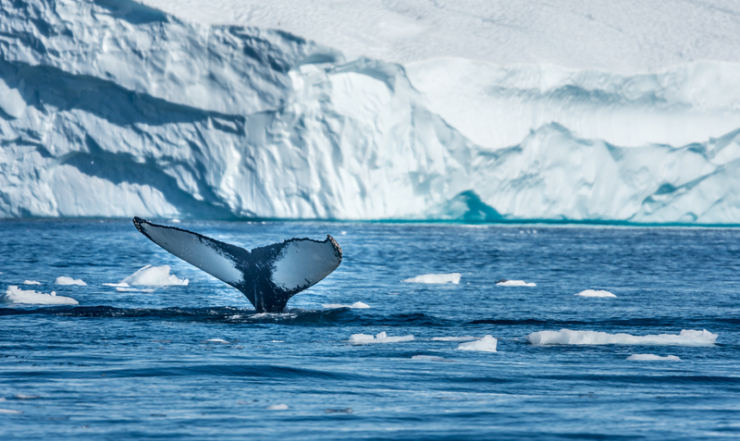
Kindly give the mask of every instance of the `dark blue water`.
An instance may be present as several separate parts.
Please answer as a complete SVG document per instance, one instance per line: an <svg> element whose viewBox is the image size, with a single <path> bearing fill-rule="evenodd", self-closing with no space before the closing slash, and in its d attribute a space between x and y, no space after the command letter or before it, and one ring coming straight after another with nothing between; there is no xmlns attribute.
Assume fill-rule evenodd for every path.
<svg viewBox="0 0 740 441"><path fill-rule="evenodd" d="M0 221L0 292L10 285L76 298L79 306L0 305L0 409L23 413L0 413L0 439L286 439L712 439L740 437L740 229L634 228L313 223L232 223L184 222L178 226L250 248L297 236L320 239L330 232L342 246L345 258L338 270L318 285L290 300L288 313L256 315L242 294L161 250L123 221ZM534 346L525 341L528 333L562 328L642 335L679 333L682 329L707 330L719 335L715 346ZM191 280L189 285L157 288L154 292L121 292L101 284L119 281L145 265L171 265L173 274ZM435 337L491 334L498 339L498 353L459 351L457 342L431 341ZM353 346L345 341L354 333L376 334L384 331L390 336L414 334L414 342ZM423 273L462 273L460 285L420 285L399 282ZM587 288L604 289L618 295L614 299L582 298L573 295ZM627 361L635 353L679 356L681 361ZM535 281L535 288L495 286L500 278ZM372 308L327 310L321 304L365 302ZM83 279L88 286L55 286L58 275ZM442 357L441 362L412 359L415 354ZM22 286L24 279L42 282L40 286ZM288 405L288 410L267 410L278 403ZM230 344L206 342L217 337Z"/></svg>

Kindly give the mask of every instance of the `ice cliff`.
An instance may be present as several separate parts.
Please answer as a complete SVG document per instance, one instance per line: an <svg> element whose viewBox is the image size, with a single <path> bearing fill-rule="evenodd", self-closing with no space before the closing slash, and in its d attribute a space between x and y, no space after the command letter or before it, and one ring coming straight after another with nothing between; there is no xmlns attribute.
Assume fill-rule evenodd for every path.
<svg viewBox="0 0 740 441"><path fill-rule="evenodd" d="M625 221L643 223L740 223L740 63L699 60L648 73L623 73L542 65L503 65L452 58L433 59L400 65L361 57L347 57L340 51L273 29L191 23L132 1L37 0L25 2L0 0L0 217L118 217L362 219L457 219L472 220L529 219Z"/></svg>

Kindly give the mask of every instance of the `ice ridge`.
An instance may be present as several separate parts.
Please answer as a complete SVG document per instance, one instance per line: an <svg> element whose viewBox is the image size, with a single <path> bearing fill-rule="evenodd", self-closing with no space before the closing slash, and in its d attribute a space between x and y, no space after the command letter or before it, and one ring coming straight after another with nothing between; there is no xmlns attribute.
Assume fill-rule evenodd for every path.
<svg viewBox="0 0 740 441"><path fill-rule="evenodd" d="M361 57L349 60L339 51L278 30L190 23L130 0L114 2L32 0L22 3L0 1L0 217L129 217L135 215L163 218L448 219L493 221L529 219L721 224L740 223L740 64L716 61L696 62L650 73L624 74L541 65L502 66L456 59L434 59L404 66Z"/></svg>

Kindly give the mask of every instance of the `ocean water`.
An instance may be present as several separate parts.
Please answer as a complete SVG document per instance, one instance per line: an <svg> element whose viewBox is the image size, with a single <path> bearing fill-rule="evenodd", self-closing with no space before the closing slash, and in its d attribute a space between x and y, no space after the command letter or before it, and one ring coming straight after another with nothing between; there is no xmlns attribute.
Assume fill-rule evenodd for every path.
<svg viewBox="0 0 740 441"><path fill-rule="evenodd" d="M0 221L0 293L13 286L75 298L79 306L0 305L0 440L95 439L517 439L707 439L740 437L740 229L304 222L182 222L177 226L250 248L297 237L321 238L331 233L343 248L345 260L327 279L291 300L284 314L256 314L241 293L163 251L136 231L130 221ZM526 340L530 333L563 329L643 336L705 330L718 335L714 345L532 345ZM176 277L190 279L187 286L155 287L152 292L121 292L102 283L118 282L147 264L171 266ZM498 352L462 351L457 341L433 341L433 337L495 336ZM391 337L414 335L414 341L357 345L347 343L351 335L384 333ZM459 284L417 284L400 282L423 274L461 273ZM674 355L681 361L627 360L632 354ZM610 291L616 298L591 298L574 295L586 289ZM87 286L54 286L59 275L85 280ZM323 304L349 304L365 302L369 309L326 309ZM495 285L500 278L536 283L535 287ZM26 279L40 285L22 285Z"/></svg>

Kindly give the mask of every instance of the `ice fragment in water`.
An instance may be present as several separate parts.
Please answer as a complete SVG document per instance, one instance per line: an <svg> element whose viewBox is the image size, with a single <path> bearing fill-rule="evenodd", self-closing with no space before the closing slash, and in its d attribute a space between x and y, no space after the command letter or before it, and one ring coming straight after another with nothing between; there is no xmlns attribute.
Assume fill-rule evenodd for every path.
<svg viewBox="0 0 740 441"><path fill-rule="evenodd" d="M498 281L497 280L496 285L501 286L524 287L535 287L537 283L530 282L526 282L522 280L512 280L502 279Z"/></svg>
<svg viewBox="0 0 740 441"><path fill-rule="evenodd" d="M126 283L133 286L137 285L156 286L165 286L178 285L183 286L188 285L188 279L179 279L174 274L170 274L170 266L166 265L155 267L147 265L140 269L133 274L121 281L121 283Z"/></svg>
<svg viewBox="0 0 740 441"><path fill-rule="evenodd" d="M612 293L608 291L603 290L599 290L587 289L577 294L575 294L576 296L587 297L609 297L614 298L617 296Z"/></svg>
<svg viewBox="0 0 740 441"><path fill-rule="evenodd" d="M394 337L388 337L386 332L381 332L375 336L362 334L357 334L351 335L348 341L353 344L383 343L392 343L412 341L414 340L414 336L410 335Z"/></svg>
<svg viewBox="0 0 740 441"><path fill-rule="evenodd" d="M682 361L679 357L672 355L664 356L660 356L653 354L634 354L626 358L626 360L645 361Z"/></svg>
<svg viewBox="0 0 740 441"><path fill-rule="evenodd" d="M558 331L540 331L529 334L526 338L530 344L545 345L607 345L611 344L632 345L701 346L713 346L718 336L705 330L700 331L694 330L682 330L679 335L671 334L636 336L624 333L612 334L594 331L574 331L566 329Z"/></svg>
<svg viewBox="0 0 740 441"><path fill-rule="evenodd" d="M327 309L349 308L352 309L366 309L370 308L370 306L362 302L356 302L350 305L340 304L322 304L323 307Z"/></svg>
<svg viewBox="0 0 740 441"><path fill-rule="evenodd" d="M23 284L28 285L40 285L41 283L37 281L24 280Z"/></svg>
<svg viewBox="0 0 740 441"><path fill-rule="evenodd" d="M20 414L24 413L22 411L7 409L0 409L0 414Z"/></svg>
<svg viewBox="0 0 740 441"><path fill-rule="evenodd" d="M269 410L287 410L290 408L285 404L275 404L277 405L272 405L267 407L266 409Z"/></svg>
<svg viewBox="0 0 740 441"><path fill-rule="evenodd" d="M79 279L74 279L70 277L64 276L60 276L55 280L55 284L60 285L72 285L85 286L87 285L83 280Z"/></svg>
<svg viewBox="0 0 740 441"><path fill-rule="evenodd" d="M457 349L460 350L465 350L487 352L497 352L497 339L492 337L491 335L487 335L480 339L470 342L460 344Z"/></svg>
<svg viewBox="0 0 740 441"><path fill-rule="evenodd" d="M452 273L448 274L429 274L421 275L408 279L402 280L402 283L436 284L444 284L446 283L459 284L461 277L461 273Z"/></svg>
<svg viewBox="0 0 740 441"><path fill-rule="evenodd" d="M58 296L53 292L50 294L45 294L30 290L22 290L14 285L8 287L7 292L0 297L0 303L27 304L58 304L75 305L79 302L70 297Z"/></svg>
<svg viewBox="0 0 740 441"><path fill-rule="evenodd" d="M446 360L442 357L435 356L421 355L417 355L410 357L414 360L433 361L443 361Z"/></svg>

